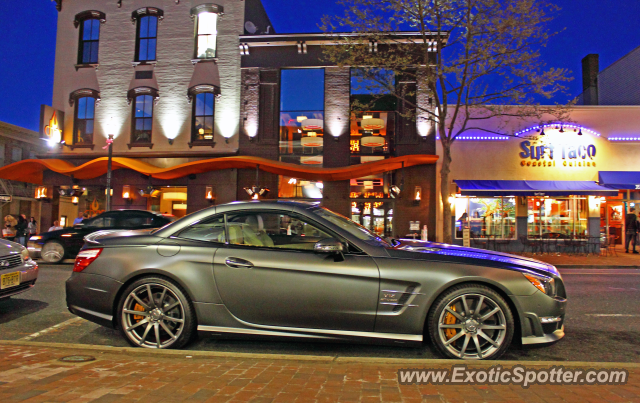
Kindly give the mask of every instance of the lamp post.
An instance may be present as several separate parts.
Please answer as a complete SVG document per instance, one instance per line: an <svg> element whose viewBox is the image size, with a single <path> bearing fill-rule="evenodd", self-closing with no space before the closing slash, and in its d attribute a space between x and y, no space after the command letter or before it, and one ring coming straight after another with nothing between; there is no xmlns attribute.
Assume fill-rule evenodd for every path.
<svg viewBox="0 0 640 403"><path fill-rule="evenodd" d="M106 211L111 211L111 190L112 168L112 146L114 135L110 134L107 139L108 151L108 156L107 177L106 200L106 205L105 207Z"/></svg>

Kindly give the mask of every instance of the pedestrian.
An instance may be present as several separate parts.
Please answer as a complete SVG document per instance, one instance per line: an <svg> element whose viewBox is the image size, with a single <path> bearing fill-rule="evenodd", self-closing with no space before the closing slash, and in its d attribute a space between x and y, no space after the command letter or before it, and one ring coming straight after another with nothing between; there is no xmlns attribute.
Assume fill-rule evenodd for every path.
<svg viewBox="0 0 640 403"><path fill-rule="evenodd" d="M57 219L55 222L54 220L53 226L50 227L48 231L50 231L49 232L63 229L60 225L59 221Z"/></svg>
<svg viewBox="0 0 640 403"><path fill-rule="evenodd" d="M84 215L84 214L81 210L78 214L78 217L74 219L73 223L74 227L76 224L82 223Z"/></svg>
<svg viewBox="0 0 640 403"><path fill-rule="evenodd" d="M637 217L635 213L635 208L631 207L629 212L626 216L625 221L625 233L626 237L625 248L625 253L629 253L629 244L632 243L633 245L633 249L632 253L636 254L640 253L636 249L636 236L638 232L638 222Z"/></svg>
<svg viewBox="0 0 640 403"><path fill-rule="evenodd" d="M31 217L28 223L28 236L29 238L32 236L36 235L38 231L37 230L37 222L34 217Z"/></svg>
<svg viewBox="0 0 640 403"><path fill-rule="evenodd" d="M17 221L14 216L13 216L9 214L10 215L8 215L4 217L4 221L5 225L3 229L3 237L8 240L13 241L15 238L15 226L17 223Z"/></svg>
<svg viewBox="0 0 640 403"><path fill-rule="evenodd" d="M26 241L28 230L28 222L24 214L20 214L18 217L18 221L15 227L16 229L16 238L15 242L20 244L26 246Z"/></svg>

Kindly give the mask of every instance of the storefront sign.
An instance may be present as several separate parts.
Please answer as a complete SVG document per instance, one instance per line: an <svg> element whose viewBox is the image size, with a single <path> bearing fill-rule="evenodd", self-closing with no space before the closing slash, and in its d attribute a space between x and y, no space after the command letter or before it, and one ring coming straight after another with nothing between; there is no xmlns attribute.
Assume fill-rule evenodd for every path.
<svg viewBox="0 0 640 403"><path fill-rule="evenodd" d="M62 137L64 121L64 112L55 109L46 105L41 105L40 128L40 138L48 141L54 144L62 142Z"/></svg>
<svg viewBox="0 0 640 403"><path fill-rule="evenodd" d="M546 167L553 167L557 166L574 167L596 167L596 163L595 159L597 151L596 146L592 144L584 145L572 145L551 143L540 145L532 145L531 141L526 140L520 143L521 152L518 154L522 159L521 166Z"/></svg>

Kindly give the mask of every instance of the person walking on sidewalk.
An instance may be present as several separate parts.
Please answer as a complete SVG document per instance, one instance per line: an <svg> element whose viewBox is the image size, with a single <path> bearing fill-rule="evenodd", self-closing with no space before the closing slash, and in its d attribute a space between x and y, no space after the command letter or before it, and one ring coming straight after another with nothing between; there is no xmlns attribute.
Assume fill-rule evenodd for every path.
<svg viewBox="0 0 640 403"><path fill-rule="evenodd" d="M636 236L639 227L637 217L635 213L635 208L630 208L629 212L626 216L625 221L625 233L626 237L625 246L625 253L629 253L629 243L633 243L633 249L632 253L636 254L640 253L636 249Z"/></svg>

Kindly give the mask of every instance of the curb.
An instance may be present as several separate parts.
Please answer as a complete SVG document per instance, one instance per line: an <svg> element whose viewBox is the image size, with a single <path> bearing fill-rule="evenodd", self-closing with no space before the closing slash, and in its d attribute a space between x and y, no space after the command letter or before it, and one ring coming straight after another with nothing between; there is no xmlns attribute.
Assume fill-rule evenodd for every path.
<svg viewBox="0 0 640 403"><path fill-rule="evenodd" d="M7 345L31 347L66 349L101 352L99 353L123 354L135 356L151 356L157 358L221 358L244 359L301 361L307 361L323 363L356 364L409 365L443 365L450 366L456 364L463 364L469 367L489 367L498 365L509 367L516 365L549 367L554 366L594 368L640 368L640 363L561 361L508 361L504 360L486 361L468 361L441 359L421 359L399 358L369 357L350 357L274 354L263 354L220 352L181 350L158 350L129 347L117 347L94 345L39 342L12 340L0 340L0 345Z"/></svg>

